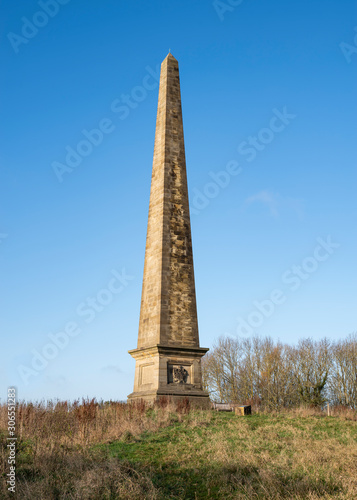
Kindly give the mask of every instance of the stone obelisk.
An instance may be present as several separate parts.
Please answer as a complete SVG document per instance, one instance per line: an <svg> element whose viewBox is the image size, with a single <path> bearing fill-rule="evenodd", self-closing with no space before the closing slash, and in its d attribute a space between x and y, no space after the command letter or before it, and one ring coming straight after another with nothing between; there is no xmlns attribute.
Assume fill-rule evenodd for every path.
<svg viewBox="0 0 357 500"><path fill-rule="evenodd" d="M178 61L169 53L162 63L161 68L154 151L142 295L137 349L128 351L136 361L134 392L128 396L128 400L142 399L153 402L163 396L168 396L175 399L188 397L194 405L206 407L210 404L208 394L202 389L201 358L209 349L199 347L199 341L193 260L183 128Z"/></svg>

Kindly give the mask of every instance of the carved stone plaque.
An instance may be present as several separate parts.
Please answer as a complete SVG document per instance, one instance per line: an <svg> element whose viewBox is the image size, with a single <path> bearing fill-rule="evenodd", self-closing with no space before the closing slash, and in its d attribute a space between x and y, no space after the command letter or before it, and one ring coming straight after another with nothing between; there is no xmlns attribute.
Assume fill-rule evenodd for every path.
<svg viewBox="0 0 357 500"><path fill-rule="evenodd" d="M190 383L190 372L191 368L190 366L176 365L172 365L168 364L168 383L179 384L181 385Z"/></svg>

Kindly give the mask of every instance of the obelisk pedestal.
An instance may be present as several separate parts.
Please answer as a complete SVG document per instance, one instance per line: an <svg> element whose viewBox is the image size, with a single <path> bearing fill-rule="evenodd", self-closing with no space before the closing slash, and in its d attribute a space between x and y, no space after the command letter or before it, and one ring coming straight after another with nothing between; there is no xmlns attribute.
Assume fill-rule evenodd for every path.
<svg viewBox="0 0 357 500"><path fill-rule="evenodd" d="M162 63L161 68L149 210L139 329L137 348L129 352L136 361L134 392L127 397L129 401L140 399L155 401L161 396L169 396L174 399L188 398L196 406L209 407L209 395L202 389L201 358L209 349L199 347L199 341L189 207L187 181L178 62L170 53Z"/></svg>

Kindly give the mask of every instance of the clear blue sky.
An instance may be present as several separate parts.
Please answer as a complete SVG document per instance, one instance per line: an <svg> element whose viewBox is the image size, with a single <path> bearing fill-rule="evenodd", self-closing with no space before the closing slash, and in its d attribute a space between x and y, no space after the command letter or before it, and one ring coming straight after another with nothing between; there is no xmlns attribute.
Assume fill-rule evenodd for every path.
<svg viewBox="0 0 357 500"><path fill-rule="evenodd" d="M209 348L220 335L250 335L254 332L294 344L300 337L339 339L356 330L356 137L357 11L352 0L341 2L327 0L290 2L254 0L213 2L200 0L106 1L19 2L1 1L0 88L1 118L1 219L0 232L2 360L0 370L2 399L9 384L17 385L19 399L95 397L107 399L124 399L132 391L135 363L126 350L136 348L158 91L155 73L170 49L179 62L192 223L197 298L201 345ZM100 126L106 131L91 137L97 145L90 145L83 134ZM85 156L66 159L67 147L80 150ZM226 171L229 164L238 175L221 174L217 183L218 172ZM50 333L62 347L51 348ZM43 349L51 360L35 358ZM106 305L88 305L92 297ZM76 336L59 335L65 328ZM122 283L111 273L115 269Z"/></svg>

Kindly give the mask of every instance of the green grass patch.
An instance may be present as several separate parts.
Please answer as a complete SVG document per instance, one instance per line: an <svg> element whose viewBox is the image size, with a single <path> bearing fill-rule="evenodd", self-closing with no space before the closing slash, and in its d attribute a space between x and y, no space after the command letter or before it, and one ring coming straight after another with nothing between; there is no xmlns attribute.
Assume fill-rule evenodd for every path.
<svg viewBox="0 0 357 500"><path fill-rule="evenodd" d="M302 464L297 460L295 465L296 454L302 452L295 449L298 443L297 432L309 441L311 449L322 440L332 440L335 446L350 444L356 440L357 429L354 423L329 419L273 417L268 415L255 415L238 417L231 413L213 413L210 424L194 426L190 425L191 416L185 417L181 423L176 423L153 433L144 433L133 441L123 440L96 446L112 458L126 463L144 473L149 474L162 499L231 498L248 498L254 493L253 498L305 498L309 495L327 498L343 494L343 488L340 478L330 473L328 467L313 463Z"/></svg>

